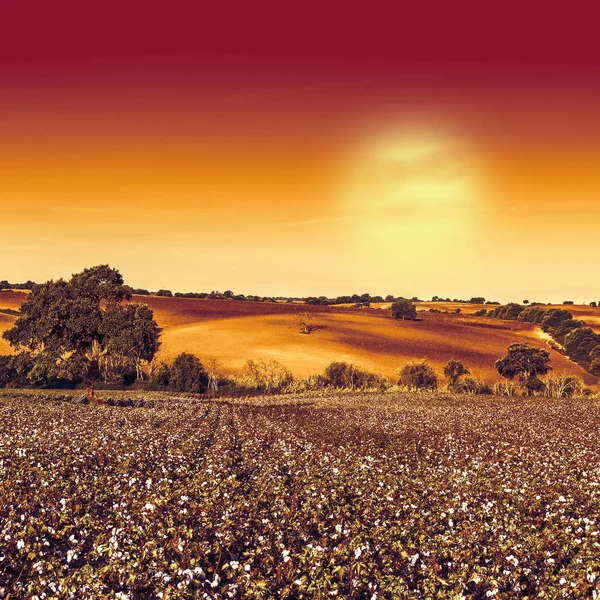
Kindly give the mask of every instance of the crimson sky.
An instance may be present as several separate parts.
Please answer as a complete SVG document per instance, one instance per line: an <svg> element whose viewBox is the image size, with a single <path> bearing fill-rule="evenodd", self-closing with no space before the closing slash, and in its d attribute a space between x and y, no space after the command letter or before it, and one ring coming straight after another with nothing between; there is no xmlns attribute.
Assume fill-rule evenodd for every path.
<svg viewBox="0 0 600 600"><path fill-rule="evenodd" d="M398 3L362 4L353 9L346 3L220 3L218 10L203 3L169 3L152 10L147 4L39 3L3 8L0 51L0 249L6 258L0 278L41 280L67 275L93 263L106 262L120 268L131 285L187 291L231 288L244 293L297 294L387 293L456 296L484 295L502 300L597 300L600 292L593 279L600 221L600 62L594 16L578 10L551 11L530 5L467 3L420 3L418 9Z"/></svg>

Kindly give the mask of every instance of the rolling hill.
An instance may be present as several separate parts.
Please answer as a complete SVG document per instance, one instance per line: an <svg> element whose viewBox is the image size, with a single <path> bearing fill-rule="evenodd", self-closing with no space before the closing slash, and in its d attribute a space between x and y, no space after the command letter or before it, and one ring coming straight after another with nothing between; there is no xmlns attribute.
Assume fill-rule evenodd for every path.
<svg viewBox="0 0 600 600"><path fill-rule="evenodd" d="M441 375L444 364L451 358L459 359L470 368L474 375L490 381L499 379L494 367L495 360L504 354L508 345L515 342L528 342L550 350L553 369L579 375L589 384L596 384L598 380L567 358L547 346L547 336L535 326L524 323L474 317L469 314L481 307L477 305L459 305L462 314L425 312L425 307L448 311L455 310L455 305L428 303L421 305L417 322L393 320L385 308L355 308L336 306L308 306L295 304L271 303L147 296L136 296L133 300L147 303L154 311L156 319L162 329L162 345L158 359L170 359L184 350L195 354L201 359L216 358L224 372L238 372L248 359L277 359L299 376L322 371L333 360L349 361L394 380L399 366L412 359L426 358ZM0 308L18 308L26 295L22 292L0 292ZM309 309L313 322L319 328L308 335L299 333L296 317ZM576 316L600 325L600 309L597 322L590 307L569 307ZM9 328L16 318L0 312L0 331ZM0 339L0 354L11 350L7 343Z"/></svg>

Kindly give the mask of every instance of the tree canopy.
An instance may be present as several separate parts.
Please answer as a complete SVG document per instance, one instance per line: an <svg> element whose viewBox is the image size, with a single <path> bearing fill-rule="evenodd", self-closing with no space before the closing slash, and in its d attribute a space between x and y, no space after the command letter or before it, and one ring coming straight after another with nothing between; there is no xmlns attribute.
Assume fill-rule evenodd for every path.
<svg viewBox="0 0 600 600"><path fill-rule="evenodd" d="M153 313L147 306L138 304L120 304L131 297L119 271L106 264L85 269L67 281L61 279L34 286L21 308L19 317L12 328L2 334L12 346L33 356L39 369L43 369L47 375L58 377L79 377L85 382L88 398L93 399L94 384L100 377L102 363L108 360L132 361L138 369L141 360L151 360L159 347L159 329L153 318Z"/></svg>
<svg viewBox="0 0 600 600"><path fill-rule="evenodd" d="M405 319L416 320L417 314L416 308L410 300L401 298L396 301L392 304L392 314L393 318L398 319L400 318Z"/></svg>
<svg viewBox="0 0 600 600"><path fill-rule="evenodd" d="M508 379L512 379L517 376L519 377L521 386L530 392L536 389L541 382L537 376L547 374L551 369L549 364L550 360L550 356L547 350L530 346L526 343L516 343L509 346L507 350L507 354L502 358L496 361L495 365L500 375Z"/></svg>

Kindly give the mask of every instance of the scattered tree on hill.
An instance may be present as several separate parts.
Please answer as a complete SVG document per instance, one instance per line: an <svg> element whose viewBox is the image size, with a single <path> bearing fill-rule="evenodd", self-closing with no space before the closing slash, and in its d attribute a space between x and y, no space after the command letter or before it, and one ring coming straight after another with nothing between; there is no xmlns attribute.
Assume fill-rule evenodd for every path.
<svg viewBox="0 0 600 600"><path fill-rule="evenodd" d="M472 297L469 302L469 303L474 304L485 304L485 298L483 297Z"/></svg>
<svg viewBox="0 0 600 600"><path fill-rule="evenodd" d="M470 373L469 369L463 365L461 361L453 359L448 361L448 362L444 368L444 375L450 382L449 386L453 388L456 386L459 380L462 376L469 375Z"/></svg>
<svg viewBox="0 0 600 600"><path fill-rule="evenodd" d="M597 302L593 301L591 302L590 303L590 307L596 308L597 306Z"/></svg>
<svg viewBox="0 0 600 600"><path fill-rule="evenodd" d="M526 343L516 343L509 346L507 350L507 354L502 358L496 361L495 365L498 371L501 376L511 380L515 377L519 378L521 387L530 395L534 391L540 390L543 386L543 382L538 377L547 373L552 369L549 365L550 359L549 351L539 348L531 347Z"/></svg>
<svg viewBox="0 0 600 600"><path fill-rule="evenodd" d="M174 294L170 291L172 290L162 289L160 289L156 294L157 296L166 297L172 297L173 295Z"/></svg>
<svg viewBox="0 0 600 600"><path fill-rule="evenodd" d="M301 313L300 313L295 316L295 322L299 329L300 333L308 335L315 329L315 324L313 323L314 315L311 311L306 311Z"/></svg>
<svg viewBox="0 0 600 600"><path fill-rule="evenodd" d="M425 389L433 390L438 388L437 376L435 372L425 359L418 361L410 361L401 369L398 384L402 385L414 390Z"/></svg>
<svg viewBox="0 0 600 600"><path fill-rule="evenodd" d="M529 303L529 300L523 300L523 304L526 305L530 304Z"/></svg>
<svg viewBox="0 0 600 600"><path fill-rule="evenodd" d="M148 360L152 358L158 345L158 329L153 322L151 309L140 310L139 315L136 308L124 310L119 304L131 296L124 288L122 274L106 265L99 265L73 275L69 281L59 280L36 285L21 306L21 315L10 329L2 334L14 348L29 352L35 361L37 370L51 376L83 379L86 387L86 395L90 401L94 401L94 385L100 377L100 362L110 356L123 355L129 358L143 357ZM130 332L143 330L141 347L136 347L136 343L124 344L124 329Z"/></svg>
<svg viewBox="0 0 600 600"><path fill-rule="evenodd" d="M396 319L403 319L416 320L417 316L416 308L412 302L412 301L405 299L399 299L393 303L391 308L392 310L392 317Z"/></svg>

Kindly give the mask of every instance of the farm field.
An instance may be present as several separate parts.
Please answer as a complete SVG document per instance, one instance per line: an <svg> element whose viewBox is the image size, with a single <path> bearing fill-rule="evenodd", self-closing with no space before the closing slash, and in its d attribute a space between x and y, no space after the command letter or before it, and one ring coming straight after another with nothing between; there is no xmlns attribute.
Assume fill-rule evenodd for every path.
<svg viewBox="0 0 600 600"><path fill-rule="evenodd" d="M589 385L595 385L598 380L564 356L548 347L543 333L531 324L468 316L480 305L462 305L463 314L443 314L420 312L418 322L391 320L389 311L376 308L362 309L338 306L313 306L279 303L268 303L148 296L134 296L135 301L147 303L153 310L157 321L162 330L159 359L171 359L181 352L191 352L202 360L217 358L224 373L239 372L247 360L275 359L287 366L296 376L304 376L322 371L331 361L347 361L374 372L381 373L392 381L396 381L398 368L409 360L426 358L440 375L449 359L459 359L470 368L474 376L491 381L499 380L493 363L503 355L510 344L524 341L549 349L554 370L579 376ZM0 292L0 308L18 309L26 294L16 292ZM295 319L308 310L313 314L312 322L320 328L309 335L300 334ZM10 328L15 317L0 313L0 330ZM0 339L0 353L11 352L8 344ZM450 305L439 303L441 310L455 310ZM434 309L438 303L425 303Z"/></svg>
<svg viewBox="0 0 600 600"><path fill-rule="evenodd" d="M548 598L589 598L600 591L600 451L598 444L598 401L451 396L446 394L351 394L259 398L236 403L157 393L137 395L142 407L84 406L70 403L62 393L6 392L0 393L0 594L3 598L66 597L109 598L409 598L520 598L544 593Z"/></svg>

